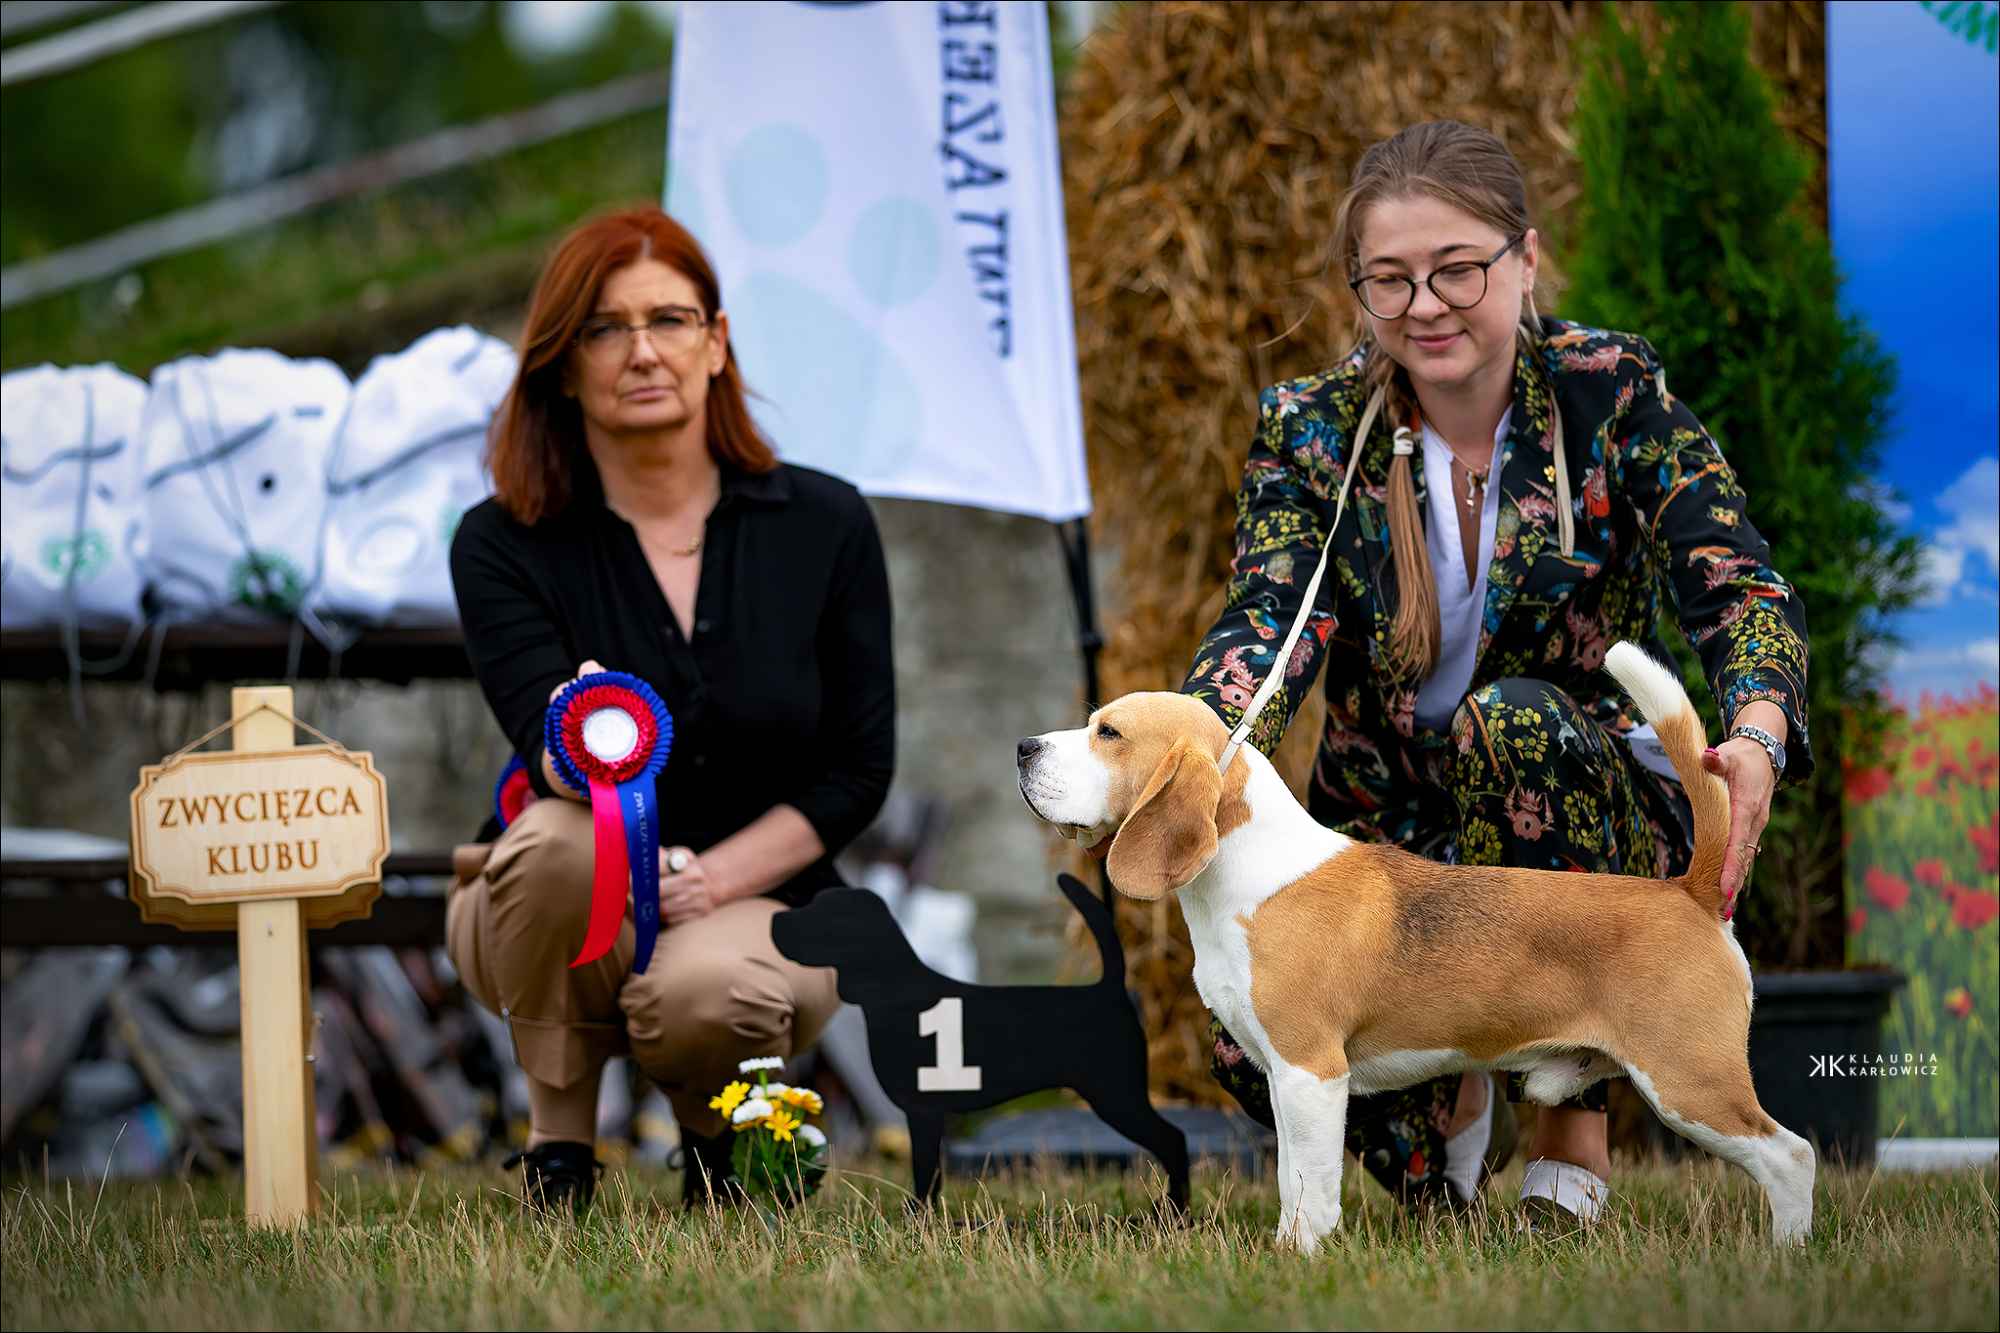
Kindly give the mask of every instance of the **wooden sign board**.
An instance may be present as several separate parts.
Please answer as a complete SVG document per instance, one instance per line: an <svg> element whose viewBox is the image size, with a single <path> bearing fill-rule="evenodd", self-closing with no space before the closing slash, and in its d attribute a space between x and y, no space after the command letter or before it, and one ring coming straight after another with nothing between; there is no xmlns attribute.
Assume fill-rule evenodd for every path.
<svg viewBox="0 0 2000 1333"><path fill-rule="evenodd" d="M200 753L143 769L131 799L132 891L144 919L168 921L189 929L233 929L237 925L234 904L257 900L300 899L310 928L366 916L379 890L380 868L389 851L386 790L370 754L321 745L255 752Z"/></svg>

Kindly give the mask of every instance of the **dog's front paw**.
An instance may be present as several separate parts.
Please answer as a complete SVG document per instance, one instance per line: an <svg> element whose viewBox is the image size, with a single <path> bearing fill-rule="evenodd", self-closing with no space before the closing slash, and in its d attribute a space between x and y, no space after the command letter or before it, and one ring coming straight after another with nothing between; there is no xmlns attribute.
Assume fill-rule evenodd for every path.
<svg viewBox="0 0 2000 1333"><path fill-rule="evenodd" d="M1307 1258L1318 1253L1323 1240L1338 1228L1340 1217L1338 1208L1334 1209L1329 1217L1320 1219L1318 1225L1302 1207L1281 1218L1274 1240L1278 1249L1295 1251Z"/></svg>

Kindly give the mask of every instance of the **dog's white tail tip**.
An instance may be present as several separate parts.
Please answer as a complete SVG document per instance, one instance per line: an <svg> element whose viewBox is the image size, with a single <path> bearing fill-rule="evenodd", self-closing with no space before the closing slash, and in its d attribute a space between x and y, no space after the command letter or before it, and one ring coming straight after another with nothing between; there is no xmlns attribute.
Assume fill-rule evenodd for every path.
<svg viewBox="0 0 2000 1333"><path fill-rule="evenodd" d="M1607 649L1603 666L1620 684L1635 703L1646 720L1655 724L1673 717L1692 706L1677 674L1668 666L1656 660L1635 643L1621 640Z"/></svg>

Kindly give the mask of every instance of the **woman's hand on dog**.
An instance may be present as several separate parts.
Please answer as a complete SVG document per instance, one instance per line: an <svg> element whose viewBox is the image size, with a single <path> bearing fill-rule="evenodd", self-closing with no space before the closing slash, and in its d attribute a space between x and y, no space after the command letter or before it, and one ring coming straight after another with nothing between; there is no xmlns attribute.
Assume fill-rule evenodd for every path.
<svg viewBox="0 0 2000 1333"><path fill-rule="evenodd" d="M660 908L662 920L670 926L701 918L713 912L719 904L715 885L708 877L699 857L688 847L676 846L661 849L659 854L660 874Z"/></svg>
<svg viewBox="0 0 2000 1333"><path fill-rule="evenodd" d="M1725 852L1721 885L1725 903L1733 901L1744 886L1754 862L1761 834L1769 818L1776 780L1767 751L1754 740L1736 737L1706 751L1701 762L1708 771L1723 778L1729 789L1731 810L1728 847Z"/></svg>

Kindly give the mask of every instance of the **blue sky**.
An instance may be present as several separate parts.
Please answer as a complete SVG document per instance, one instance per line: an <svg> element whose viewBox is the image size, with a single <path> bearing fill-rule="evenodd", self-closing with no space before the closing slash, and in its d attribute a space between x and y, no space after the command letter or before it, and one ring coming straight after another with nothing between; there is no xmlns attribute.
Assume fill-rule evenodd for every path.
<svg viewBox="0 0 2000 1333"><path fill-rule="evenodd" d="M1911 698L1924 689L1961 692L1976 681L2000 678L2000 308L2000 58L1956 36L1913 0L1878 3L1838 0L1827 7L1830 154L1830 228L1844 279L1843 305L1867 319L1899 364L1896 428L1884 457L1883 477L1900 495L1891 512L1926 543L1927 589L1924 604L1899 618L1895 627L1907 642L1888 668L1891 688Z"/></svg>

